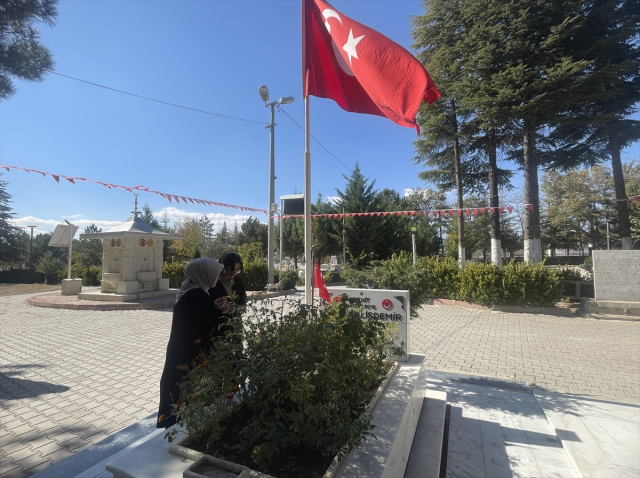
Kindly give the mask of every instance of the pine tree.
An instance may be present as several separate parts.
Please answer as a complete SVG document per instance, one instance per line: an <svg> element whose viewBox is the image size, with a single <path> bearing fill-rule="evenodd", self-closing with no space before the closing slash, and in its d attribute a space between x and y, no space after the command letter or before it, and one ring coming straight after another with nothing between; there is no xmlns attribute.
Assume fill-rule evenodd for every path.
<svg viewBox="0 0 640 478"><path fill-rule="evenodd" d="M345 244L347 255L351 264L357 267L365 265L370 261L378 258L378 253L387 239L382 232L382 222L373 217L362 216L358 217L350 217L345 219L346 240ZM348 181L343 191L336 189L338 199L335 204L336 208L341 212L344 208L345 213L356 212L374 212L381 211L381 198L374 188L375 180L369 184L369 180L362 173L357 162L355 167L350 176L342 175ZM335 235L341 234L343 225L335 222L332 225Z"/></svg>
<svg viewBox="0 0 640 478"><path fill-rule="evenodd" d="M11 196L6 190L8 183L4 181L0 181L0 262L10 262L19 259L24 250L20 245L20 236L22 232L18 227L16 227L10 222L15 216L10 206L11 200Z"/></svg>
<svg viewBox="0 0 640 478"><path fill-rule="evenodd" d="M160 224L154 216L153 212L148 204L149 203L145 203L143 207L143 211L140 217L144 222L156 229L160 230L161 228ZM166 210L165 213L166 215Z"/></svg>
<svg viewBox="0 0 640 478"><path fill-rule="evenodd" d="M33 24L40 22L53 27L57 14L57 0L3 0L0 4L0 101L7 99L15 93L12 77L25 81L42 81L48 69L52 68L53 60L50 52L40 41L39 31Z"/></svg>

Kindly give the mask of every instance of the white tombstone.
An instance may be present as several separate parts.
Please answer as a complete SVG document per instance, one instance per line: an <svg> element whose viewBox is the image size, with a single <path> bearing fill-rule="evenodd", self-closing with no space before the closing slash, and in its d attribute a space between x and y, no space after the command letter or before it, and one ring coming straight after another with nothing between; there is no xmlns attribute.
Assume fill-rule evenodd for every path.
<svg viewBox="0 0 640 478"><path fill-rule="evenodd" d="M154 228L138 217L136 196L133 216L123 223L105 232L84 234L79 235L80 239L101 239L103 244L101 293L84 292L78 295L80 299L119 301L128 301L168 294L169 290L169 279L162 277L163 269L163 241L168 240L176 240L183 239L182 235L165 233Z"/></svg>
<svg viewBox="0 0 640 478"><path fill-rule="evenodd" d="M640 302L640 250L594 250L592 254L594 275L595 300L628 301Z"/></svg>

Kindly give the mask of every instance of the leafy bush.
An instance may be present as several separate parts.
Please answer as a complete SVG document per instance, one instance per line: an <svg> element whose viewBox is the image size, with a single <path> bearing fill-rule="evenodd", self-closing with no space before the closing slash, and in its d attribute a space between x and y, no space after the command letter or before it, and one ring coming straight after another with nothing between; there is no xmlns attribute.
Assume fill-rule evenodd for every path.
<svg viewBox="0 0 640 478"><path fill-rule="evenodd" d="M82 277L83 279L83 286L99 286L101 283L102 271L101 267L93 266L89 266L91 267L86 268Z"/></svg>
<svg viewBox="0 0 640 478"><path fill-rule="evenodd" d="M253 258L246 261L243 259L242 279L247 290L252 291L259 291L265 289L268 281L268 264L261 259Z"/></svg>
<svg viewBox="0 0 640 478"><path fill-rule="evenodd" d="M44 283L44 274L33 270L25 269L9 269L11 270L0 271L0 283L22 283L26 284L39 283Z"/></svg>
<svg viewBox="0 0 640 478"><path fill-rule="evenodd" d="M46 251L43 255L36 267L36 271L44 274L44 283L47 284L49 278L57 279L57 271L63 268L64 264L58 259L54 257L50 251Z"/></svg>
<svg viewBox="0 0 640 478"><path fill-rule="evenodd" d="M348 266L342 273L342 277L353 287L362 288L405 290L410 290L411 316L417 316L418 310L431 296L425 286L423 279L424 275L420 269L413 266L411 256L405 253L398 255L393 255L390 259L372 262L371 266L359 270Z"/></svg>
<svg viewBox="0 0 640 478"><path fill-rule="evenodd" d="M221 339L214 340L211 350L202 342L202 353L194 362L181 366L187 372L181 387L180 400L173 406L177 421L188 430L191 447L282 478L310 476L314 472L325 470L337 453L341 456L361 444L374 428L367 405L392 365L386 357L399 351L392 348L393 335L386 323L376 320L362 321L360 301L342 296L341 301L330 303L323 310L289 301L290 313L284 315L261 305L251 308L252 321L234 321L234 329ZM318 470L311 469L317 462ZM165 436L171 441L171 432Z"/></svg>
<svg viewBox="0 0 640 478"><path fill-rule="evenodd" d="M165 263L163 267L163 277L169 279L169 284L170 288L179 288L184 280L186 280L186 264L181 262L173 262L169 263Z"/></svg>
<svg viewBox="0 0 640 478"><path fill-rule="evenodd" d="M295 271L284 271L282 275L282 279L280 281L282 291L283 290L295 289L298 279L298 273Z"/></svg>
<svg viewBox="0 0 640 478"><path fill-rule="evenodd" d="M412 316L416 315L419 308L433 298L459 300L484 305L543 306L552 307L560 298L563 292L559 276L554 270L544 267L542 263L534 266L520 262L512 261L502 266L479 262L468 262L462 271L454 258L427 257L420 260L415 268L412 264L412 259L407 253L386 260L376 262L368 268L361 270L347 268L342 274L352 287L367 288L410 290Z"/></svg>
<svg viewBox="0 0 640 478"><path fill-rule="evenodd" d="M561 280L573 280L580 281L584 280L582 274L578 271L573 268L567 267L559 269L554 269L560 281Z"/></svg>
<svg viewBox="0 0 640 478"><path fill-rule="evenodd" d="M342 282L342 278L339 272L335 271L327 271L324 275L324 279L326 283L329 283Z"/></svg>
<svg viewBox="0 0 640 478"><path fill-rule="evenodd" d="M592 272L593 270L593 262L592 257L588 257L584 259L584 263L581 266L581 267L589 272Z"/></svg>

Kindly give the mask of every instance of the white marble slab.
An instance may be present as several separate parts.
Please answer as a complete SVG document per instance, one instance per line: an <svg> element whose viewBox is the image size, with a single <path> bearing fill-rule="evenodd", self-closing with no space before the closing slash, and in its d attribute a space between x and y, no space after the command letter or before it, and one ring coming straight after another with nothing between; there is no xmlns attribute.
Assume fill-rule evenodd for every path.
<svg viewBox="0 0 640 478"><path fill-rule="evenodd" d="M432 389L446 392L451 407L446 474L447 478L511 478L515 477L546 478L580 478L540 406L531 394L520 392L515 384L513 390L474 385L474 378L456 374L438 373L428 379L428 386Z"/></svg>
<svg viewBox="0 0 640 478"><path fill-rule="evenodd" d="M640 407L636 406L595 400L563 394L535 392L536 397L570 457L585 478L594 477L613 478L640 477Z"/></svg>

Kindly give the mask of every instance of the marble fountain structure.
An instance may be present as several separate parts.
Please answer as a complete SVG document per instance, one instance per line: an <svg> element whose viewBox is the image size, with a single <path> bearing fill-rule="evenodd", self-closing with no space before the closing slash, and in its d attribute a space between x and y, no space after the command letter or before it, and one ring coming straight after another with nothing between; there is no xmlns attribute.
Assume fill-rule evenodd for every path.
<svg viewBox="0 0 640 478"><path fill-rule="evenodd" d="M169 288L169 278L162 278L163 268L163 242L167 240L178 240L184 237L180 235L165 233L154 228L138 217L137 202L136 198L133 216L121 224L105 232L81 234L80 239L103 240L102 276L100 292L82 292L78 295L79 299L123 302L166 295L176 291Z"/></svg>

